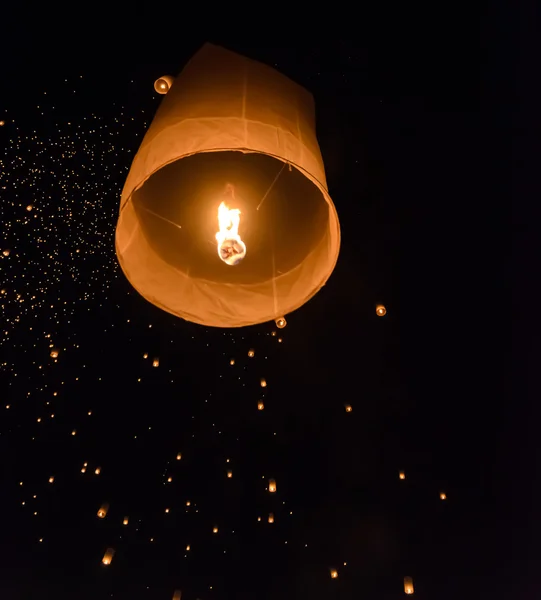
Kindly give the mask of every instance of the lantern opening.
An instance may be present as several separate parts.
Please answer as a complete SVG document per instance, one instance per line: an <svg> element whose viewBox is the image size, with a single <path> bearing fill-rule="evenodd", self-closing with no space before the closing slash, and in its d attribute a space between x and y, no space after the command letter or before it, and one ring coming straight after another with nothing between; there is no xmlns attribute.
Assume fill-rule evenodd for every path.
<svg viewBox="0 0 541 600"><path fill-rule="evenodd" d="M165 262L176 271L206 282L210 293L224 293L220 284L261 285L264 293L276 283L276 295L285 296L289 290L281 287L280 276L291 272L309 258L324 238L328 229L328 206L320 190L299 171L284 169L273 185L273 181L283 165L281 161L262 153L223 152L203 153L178 160L162 168L149 178L133 195L133 204L142 232L156 261ZM218 209L222 202L230 209L239 209L239 229L244 249L235 269L227 268L232 262L216 259ZM224 194L234 188L234 195L228 194L224 203ZM272 184L271 189L258 210L258 206ZM161 273L155 272L154 277L159 278Z"/></svg>

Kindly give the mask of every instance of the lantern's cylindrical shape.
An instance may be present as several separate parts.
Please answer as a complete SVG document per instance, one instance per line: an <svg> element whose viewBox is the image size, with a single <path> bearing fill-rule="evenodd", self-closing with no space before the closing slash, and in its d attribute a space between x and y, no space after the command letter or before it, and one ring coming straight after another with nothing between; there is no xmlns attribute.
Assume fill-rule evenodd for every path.
<svg viewBox="0 0 541 600"><path fill-rule="evenodd" d="M316 136L314 102L310 93L272 68L208 43L191 59L165 95L135 157L123 189L116 233L116 252L122 270L135 289L150 302L168 312L189 321L214 327L240 327L278 319L302 306L324 285L336 265L340 242L339 218L328 192L323 163ZM233 242L223 252L240 252L239 261L220 259L221 246L217 246L218 209L223 201L229 209L240 209L238 232L244 245Z"/></svg>
<svg viewBox="0 0 541 600"><path fill-rule="evenodd" d="M410 595L414 593L414 590L413 581L412 577L407 576L405 577L404 578L404 590L405 594Z"/></svg>

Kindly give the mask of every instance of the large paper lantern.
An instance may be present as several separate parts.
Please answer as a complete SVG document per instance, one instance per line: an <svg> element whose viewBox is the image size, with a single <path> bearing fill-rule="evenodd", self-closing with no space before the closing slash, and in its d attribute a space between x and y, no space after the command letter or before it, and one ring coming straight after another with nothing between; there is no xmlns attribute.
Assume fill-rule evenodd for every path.
<svg viewBox="0 0 541 600"><path fill-rule="evenodd" d="M315 116L312 96L303 88L267 66L213 45L205 45L187 64L164 97L135 157L123 189L116 233L116 251L121 268L134 288L151 303L185 320L214 327L239 327L278 319L304 305L325 283L336 265L340 241L339 221L327 188L323 163L315 133Z"/></svg>

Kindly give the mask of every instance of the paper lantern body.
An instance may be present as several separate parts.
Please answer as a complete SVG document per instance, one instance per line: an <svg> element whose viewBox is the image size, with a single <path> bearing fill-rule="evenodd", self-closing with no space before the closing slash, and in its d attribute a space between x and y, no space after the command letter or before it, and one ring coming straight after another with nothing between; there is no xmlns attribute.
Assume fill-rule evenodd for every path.
<svg viewBox="0 0 541 600"><path fill-rule="evenodd" d="M164 97L133 161L122 194L115 246L120 266L133 287L151 303L185 320L214 327L241 327L276 319L301 307L325 284L337 261L340 241L339 219L327 189L323 163L316 136L313 98L307 91L273 69L219 47L207 44L190 60ZM242 261L227 264L219 258L216 237L218 230L218 208L221 203L240 210L239 233L247 249Z"/></svg>

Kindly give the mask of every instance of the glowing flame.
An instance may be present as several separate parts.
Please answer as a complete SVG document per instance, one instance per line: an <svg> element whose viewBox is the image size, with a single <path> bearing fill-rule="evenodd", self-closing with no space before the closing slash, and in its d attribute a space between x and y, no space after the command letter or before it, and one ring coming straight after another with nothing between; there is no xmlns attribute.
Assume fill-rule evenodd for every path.
<svg viewBox="0 0 541 600"><path fill-rule="evenodd" d="M236 265L246 256L246 246L242 240L238 232L240 221L240 216L241 212L238 208L231 209L222 201L218 208L218 216L219 230L216 235L218 255L222 261L229 265ZM233 195L231 186L227 189Z"/></svg>

